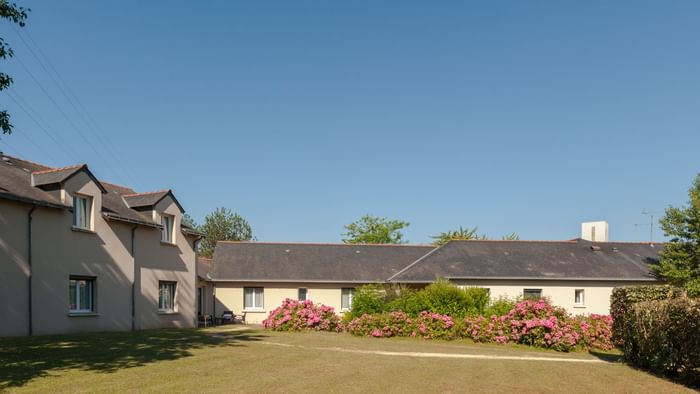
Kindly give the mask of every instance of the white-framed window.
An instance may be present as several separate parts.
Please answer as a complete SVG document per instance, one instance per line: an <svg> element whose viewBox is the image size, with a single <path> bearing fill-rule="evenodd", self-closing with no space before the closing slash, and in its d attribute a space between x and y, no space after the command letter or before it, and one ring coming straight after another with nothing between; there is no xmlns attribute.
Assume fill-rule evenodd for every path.
<svg viewBox="0 0 700 394"><path fill-rule="evenodd" d="M351 309L355 290L354 288L342 288L341 291L341 311L346 311Z"/></svg>
<svg viewBox="0 0 700 394"><path fill-rule="evenodd" d="M307 300L307 295L308 289L306 288L299 288L298 291L298 299L299 301L303 301Z"/></svg>
<svg viewBox="0 0 700 394"><path fill-rule="evenodd" d="M260 287L245 287L244 290L244 309L249 310L264 310L264 288Z"/></svg>
<svg viewBox="0 0 700 394"><path fill-rule="evenodd" d="M95 278L74 276L70 276L69 281L69 313L91 313L95 311L94 304Z"/></svg>
<svg viewBox="0 0 700 394"><path fill-rule="evenodd" d="M168 243L174 243L174 230L173 232L174 224L174 216L170 215L163 214L161 217L162 230L161 231L161 241Z"/></svg>
<svg viewBox="0 0 700 394"><path fill-rule="evenodd" d="M88 196L79 195L75 194L73 198L73 226L78 228L85 229L91 229L92 204L92 198Z"/></svg>
<svg viewBox="0 0 700 394"><path fill-rule="evenodd" d="M542 298L542 289L524 289L523 292L523 298L525 299L534 300L538 300Z"/></svg>
<svg viewBox="0 0 700 394"><path fill-rule="evenodd" d="M575 289L574 292L574 305L579 306L583 306L585 302L584 293L584 289Z"/></svg>
<svg viewBox="0 0 700 394"><path fill-rule="evenodd" d="M175 309L175 305L177 287L177 283L170 281L159 281L159 299L158 310L161 312L174 312L176 308Z"/></svg>

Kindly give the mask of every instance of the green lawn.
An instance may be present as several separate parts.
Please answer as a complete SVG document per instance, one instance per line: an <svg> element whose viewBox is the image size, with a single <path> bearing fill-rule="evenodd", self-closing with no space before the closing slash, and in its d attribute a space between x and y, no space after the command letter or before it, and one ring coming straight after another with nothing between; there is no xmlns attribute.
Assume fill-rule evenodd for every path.
<svg viewBox="0 0 700 394"><path fill-rule="evenodd" d="M445 342L410 339L370 339L330 333L279 333L238 326L223 328L188 330L162 330L133 333L110 333L83 335L0 339L0 391L19 392L164 392L175 391L218 392L417 392L627 392L632 393L686 392L691 390L629 367L619 362L598 362L602 359L614 360L616 356L581 353L559 353L512 346L482 345L464 341ZM489 356L496 359L449 358L443 355L460 355ZM502 357L536 357L556 360L506 360ZM595 360L591 363L558 361L570 359Z"/></svg>

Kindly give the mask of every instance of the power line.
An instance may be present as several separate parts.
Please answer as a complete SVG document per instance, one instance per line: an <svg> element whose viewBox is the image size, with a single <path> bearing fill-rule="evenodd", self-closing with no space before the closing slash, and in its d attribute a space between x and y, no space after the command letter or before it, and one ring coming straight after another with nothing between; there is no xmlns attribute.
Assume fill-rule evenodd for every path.
<svg viewBox="0 0 700 394"><path fill-rule="evenodd" d="M16 127L12 129L14 134L24 137L36 150L40 151L42 155L48 157L49 161L50 159L52 163L55 166L60 163L51 153L47 151L33 140L24 130L18 130Z"/></svg>
<svg viewBox="0 0 700 394"><path fill-rule="evenodd" d="M72 148L63 144L60 140L56 139L44 124L47 124L36 111L34 111L28 103L16 92L10 93L10 90L6 90L7 94L16 105L38 126L40 130L44 132L56 145L60 149L75 163L82 161Z"/></svg>
<svg viewBox="0 0 700 394"><path fill-rule="evenodd" d="M20 65L24 70L32 79L57 109L63 116L66 120L75 130L82 139L94 153L95 153L96 157L103 157L77 126L63 110L34 75L21 60L21 59L16 56L12 58L14 58ZM103 160L104 164L106 164L113 172L115 169L109 161Z"/></svg>
<svg viewBox="0 0 700 394"><path fill-rule="evenodd" d="M102 137L101 133L92 131L92 128L98 129L102 131L96 121L90 116L88 112L74 93L70 90L69 86L60 75L49 59L43 52L34 39L23 29L21 31L14 26L12 28L18 37L36 60L68 102L72 107L75 112L79 114L82 121L87 127L87 131L97 137L98 142L101 146L110 156L119 169L129 180L133 182L134 175L127 167L123 166L118 154L112 149L113 144ZM31 42L36 49L36 53L32 48L22 35L26 35L27 39ZM75 102L79 103L82 110L78 108ZM46 65L52 70L47 69Z"/></svg>

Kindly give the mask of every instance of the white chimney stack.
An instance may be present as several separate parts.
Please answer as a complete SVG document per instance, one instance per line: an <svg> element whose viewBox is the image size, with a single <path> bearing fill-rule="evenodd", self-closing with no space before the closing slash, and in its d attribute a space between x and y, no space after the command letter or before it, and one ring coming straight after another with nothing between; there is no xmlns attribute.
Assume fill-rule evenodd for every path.
<svg viewBox="0 0 700 394"><path fill-rule="evenodd" d="M594 242L608 242L608 223L605 221L594 221L592 222L583 222L581 225L581 237L582 239Z"/></svg>

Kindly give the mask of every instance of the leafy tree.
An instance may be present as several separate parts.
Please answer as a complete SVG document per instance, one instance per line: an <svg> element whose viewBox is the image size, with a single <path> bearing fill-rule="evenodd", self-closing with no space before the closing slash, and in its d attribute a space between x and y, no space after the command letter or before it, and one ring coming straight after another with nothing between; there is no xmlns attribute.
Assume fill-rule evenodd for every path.
<svg viewBox="0 0 700 394"><path fill-rule="evenodd" d="M660 263L653 267L656 274L670 283L685 287L691 295L700 295L700 174L698 174L688 192L689 202L687 206L679 208L671 206L666 209L665 215L660 221L661 227L667 237L671 237L670 241L666 243L660 254Z"/></svg>
<svg viewBox="0 0 700 394"><path fill-rule="evenodd" d="M15 3L10 3L6 0L0 0L0 19L5 19L22 27L23 27L31 9L17 6ZM3 134L11 134L13 126L10 122L10 115L5 109L0 112L0 129L2 129ZM0 39L0 59L5 59L13 57L14 53L12 49L1 36ZM0 91L7 89L13 83L13 79L7 74L0 72Z"/></svg>
<svg viewBox="0 0 700 394"><path fill-rule="evenodd" d="M502 237L502 240L515 241L520 240L520 238L518 234L514 232L513 233L506 235Z"/></svg>
<svg viewBox="0 0 700 394"><path fill-rule="evenodd" d="M382 218L367 214L358 220L345 226L347 232L343 234L346 237L341 240L348 244L398 244L407 243L403 239L402 229L410 225L410 223L399 220L391 220L386 218Z"/></svg>
<svg viewBox="0 0 700 394"><path fill-rule="evenodd" d="M194 219L187 213L185 213L182 218L181 220L184 225L191 227L191 228L196 229L198 228L198 226Z"/></svg>
<svg viewBox="0 0 700 394"><path fill-rule="evenodd" d="M469 228L464 228L460 226L459 229L450 231L443 232L436 236L430 237L436 240L432 243L437 246L441 246L447 243L452 240L483 240L488 238L484 235L479 235L477 232L479 227Z"/></svg>
<svg viewBox="0 0 700 394"><path fill-rule="evenodd" d="M197 229L205 235L200 244L200 254L205 257L212 257L217 241L248 241L252 239L252 229L249 223L243 217L227 208L220 207L216 209L205 217L204 224Z"/></svg>

